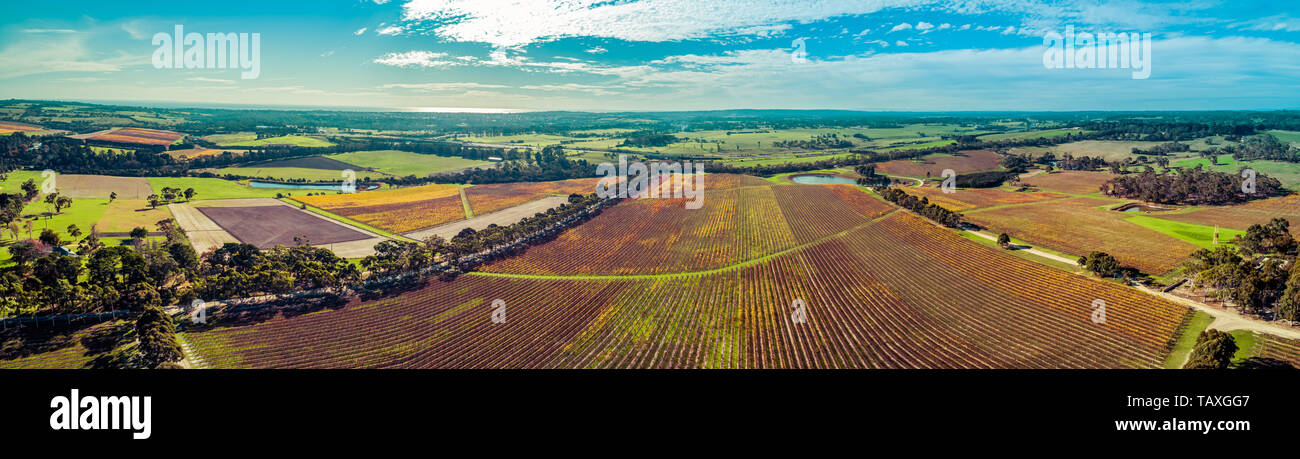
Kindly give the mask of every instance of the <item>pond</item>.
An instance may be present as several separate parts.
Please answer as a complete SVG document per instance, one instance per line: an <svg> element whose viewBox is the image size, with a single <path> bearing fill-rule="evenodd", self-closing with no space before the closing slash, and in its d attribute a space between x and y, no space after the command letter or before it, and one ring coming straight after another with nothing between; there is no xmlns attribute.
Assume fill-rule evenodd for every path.
<svg viewBox="0 0 1300 459"><path fill-rule="evenodd" d="M256 188L271 188L302 189L325 190L341 191L342 184L336 184L332 185L326 184L295 184L270 182L250 181L249 186ZM364 191L375 188L372 185L357 185L357 191Z"/></svg>
<svg viewBox="0 0 1300 459"><path fill-rule="evenodd" d="M831 184L856 184L855 180L850 178L825 175L797 175L790 177L790 180L802 184L820 185Z"/></svg>

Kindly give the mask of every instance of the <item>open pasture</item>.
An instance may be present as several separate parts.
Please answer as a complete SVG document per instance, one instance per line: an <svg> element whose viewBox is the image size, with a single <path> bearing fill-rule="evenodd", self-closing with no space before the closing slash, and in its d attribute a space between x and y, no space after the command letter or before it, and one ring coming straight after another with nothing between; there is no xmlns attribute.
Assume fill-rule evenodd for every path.
<svg viewBox="0 0 1300 459"><path fill-rule="evenodd" d="M378 171L390 175L401 177L412 175L423 177L434 174L478 166L493 164L492 162L473 160L457 157L439 156L392 150L382 150L380 151L359 151L329 155L327 158L339 161L345 164L354 164L358 166L352 169L368 169Z"/></svg>
<svg viewBox="0 0 1300 459"><path fill-rule="evenodd" d="M54 177L56 190L61 194L74 198L109 198L114 192L120 199L144 199L154 193L148 179L137 177L117 177L97 175L59 174ZM41 179L36 179L37 184L41 185Z"/></svg>

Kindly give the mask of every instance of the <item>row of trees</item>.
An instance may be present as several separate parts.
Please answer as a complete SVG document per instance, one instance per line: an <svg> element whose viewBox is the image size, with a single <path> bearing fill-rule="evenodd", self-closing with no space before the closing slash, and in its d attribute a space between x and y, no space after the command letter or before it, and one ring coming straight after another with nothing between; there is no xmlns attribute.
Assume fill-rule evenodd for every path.
<svg viewBox="0 0 1300 459"><path fill-rule="evenodd" d="M897 188L889 187L880 190L880 195L887 200L941 224L953 228L959 228L962 223L961 215L938 205L930 203L926 197L918 198L908 194Z"/></svg>

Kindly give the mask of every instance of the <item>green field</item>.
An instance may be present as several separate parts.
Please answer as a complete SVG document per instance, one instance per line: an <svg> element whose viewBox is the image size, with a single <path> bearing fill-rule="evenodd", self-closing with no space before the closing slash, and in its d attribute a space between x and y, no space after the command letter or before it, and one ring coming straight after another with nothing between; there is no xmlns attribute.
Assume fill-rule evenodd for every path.
<svg viewBox="0 0 1300 459"><path fill-rule="evenodd" d="M326 157L358 166L375 169L388 174L401 177L409 175L424 176L431 174L470 167L491 164L491 162L466 159L466 158L429 155L393 150L383 150L379 151L359 151L330 155Z"/></svg>
<svg viewBox="0 0 1300 459"><path fill-rule="evenodd" d="M1087 132L1079 129L1052 129L1048 130L1039 130L981 135L978 140L987 141L1012 140L1017 140L1039 138L1049 138L1074 133L1080 133Z"/></svg>
<svg viewBox="0 0 1300 459"><path fill-rule="evenodd" d="M165 187L171 187L183 189L194 188L196 192L195 200L273 197L280 193L289 194L285 191L297 191L283 189L261 188L254 188L223 179L215 178L181 177L148 177L151 186L156 192Z"/></svg>
<svg viewBox="0 0 1300 459"><path fill-rule="evenodd" d="M342 171L336 170L303 168L293 167L232 167L219 169L214 172L219 175L231 174L231 175L282 180L299 180L333 182L343 181ZM364 180L368 177L373 178L383 177L385 174L377 172L363 172L357 172L357 180Z"/></svg>
<svg viewBox="0 0 1300 459"><path fill-rule="evenodd" d="M1173 221L1145 215L1134 215L1125 217L1126 221L1160 232L1172 237L1188 242L1203 248L1209 249L1214 247L1213 241L1214 227ZM1245 231L1222 228L1218 228L1220 244L1228 244L1235 236L1245 236Z"/></svg>
<svg viewBox="0 0 1300 459"><path fill-rule="evenodd" d="M1279 141L1291 143L1300 143L1300 132L1294 131L1273 130L1267 132L1277 138Z"/></svg>
<svg viewBox="0 0 1300 459"><path fill-rule="evenodd" d="M254 133L238 133L234 134L216 134L203 137L203 139L221 146L232 147L238 147L243 146L247 147L271 145L291 145L305 147L324 147L333 146L334 144L319 138L296 135L290 135L258 139Z"/></svg>
<svg viewBox="0 0 1300 459"><path fill-rule="evenodd" d="M1211 165L1208 158L1195 158L1176 161L1172 164L1190 169L1200 165L1207 170L1231 173L1238 173L1242 167L1248 167L1260 174L1275 178L1281 181L1286 188L1293 190L1300 191L1300 163L1291 163L1287 162L1258 160L1252 161L1237 161L1229 155L1219 155L1215 164Z"/></svg>
<svg viewBox="0 0 1300 459"><path fill-rule="evenodd" d="M851 148L895 148L902 149L919 148L950 143L939 136L959 134L972 135L986 133L970 127L947 124L911 124L895 128L819 128L720 130L684 131L671 134L684 140L661 147L636 147L618 146L624 139L615 137L630 130L613 129L580 131L611 136L606 138L585 138L540 134L527 134L503 136L463 136L456 139L465 142L526 145L538 147L563 144L565 148L602 150L617 149L682 156L734 156L771 155L790 156L789 152L810 151L805 149L774 146L779 141L807 141L818 135L834 134L852 144ZM904 142L923 142L912 145L897 145ZM861 134L869 139L856 138L854 134ZM827 154L842 150L826 149Z"/></svg>

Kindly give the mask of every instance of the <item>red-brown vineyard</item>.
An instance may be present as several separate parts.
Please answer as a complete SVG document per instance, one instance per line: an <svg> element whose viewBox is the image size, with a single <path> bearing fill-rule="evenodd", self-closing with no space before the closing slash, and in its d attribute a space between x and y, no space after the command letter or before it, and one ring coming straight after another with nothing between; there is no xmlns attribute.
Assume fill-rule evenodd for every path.
<svg viewBox="0 0 1300 459"><path fill-rule="evenodd" d="M217 313L215 323L183 333L194 365L219 368L1067 368L1152 368L1161 367L1188 317L1189 309L1121 286L1061 272L980 246L901 210L873 219L845 205L854 222L840 222L824 208L820 222L794 234L798 241L777 255L731 264L706 272L594 278L537 275L534 268L513 271L505 264L489 265L491 273L464 275L451 282L432 280L418 290L378 300L349 302L307 313ZM800 225L793 219L817 216L813 211L797 215L789 205L778 204L790 230ZM621 215L629 229L638 227L638 214L620 214L612 211L636 206L621 204L600 217ZM1097 299L1105 303L1105 321L1095 322ZM805 201L801 207L817 208L823 201ZM631 244L605 250L632 250ZM801 185L790 190L822 190ZM573 257L602 255L573 253Z"/></svg>

